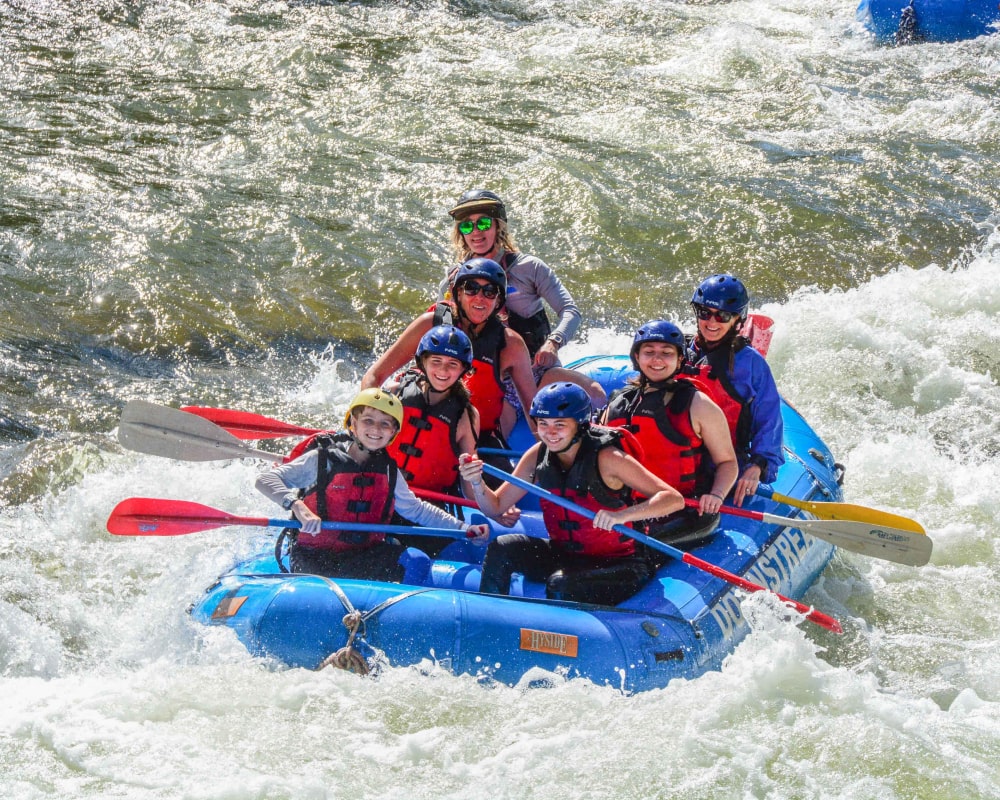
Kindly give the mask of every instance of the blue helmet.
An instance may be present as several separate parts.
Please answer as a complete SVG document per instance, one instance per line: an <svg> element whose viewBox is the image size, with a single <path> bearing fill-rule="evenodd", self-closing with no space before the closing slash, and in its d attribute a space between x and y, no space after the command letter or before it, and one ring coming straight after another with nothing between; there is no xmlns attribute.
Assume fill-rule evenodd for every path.
<svg viewBox="0 0 1000 800"><path fill-rule="evenodd" d="M473 278L483 279L497 286L500 292L500 304L505 300L507 287L507 277L503 268L495 261L482 257L474 257L462 263L455 273L452 284L456 288L462 283Z"/></svg>
<svg viewBox="0 0 1000 800"><path fill-rule="evenodd" d="M591 418L591 403L589 395L581 386L568 382L559 382L546 385L538 390L530 406L529 416L533 418L572 418L581 425L589 423Z"/></svg>
<svg viewBox="0 0 1000 800"><path fill-rule="evenodd" d="M471 367L473 360L473 346L467 335L460 329L451 325L439 325L432 328L421 337L416 352L417 362L421 362L424 355L431 354L446 356L459 360L467 370Z"/></svg>
<svg viewBox="0 0 1000 800"><path fill-rule="evenodd" d="M505 205L500 197L494 192L482 189L472 189L464 193L459 199L455 207L448 212L453 219L465 218L475 213L485 213L502 220L507 220L507 213Z"/></svg>
<svg viewBox="0 0 1000 800"><path fill-rule="evenodd" d="M706 279L696 288L691 301L692 305L699 305L721 311L735 313L742 320L746 318L749 306L749 295L744 285L740 280L729 274L717 274Z"/></svg>
<svg viewBox="0 0 1000 800"><path fill-rule="evenodd" d="M654 342L673 345L677 348L679 357L678 369L682 366L686 358L687 345L683 334L677 325L665 320L653 320L640 327L635 333L630 353L630 358L634 368L638 370L637 354L641 344Z"/></svg>

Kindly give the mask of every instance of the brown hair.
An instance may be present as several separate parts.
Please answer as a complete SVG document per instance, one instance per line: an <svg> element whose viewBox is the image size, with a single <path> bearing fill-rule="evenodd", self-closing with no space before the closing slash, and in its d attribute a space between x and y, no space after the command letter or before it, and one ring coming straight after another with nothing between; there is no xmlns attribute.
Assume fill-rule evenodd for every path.
<svg viewBox="0 0 1000 800"><path fill-rule="evenodd" d="M467 404L471 402L471 395L462 378L465 374L464 372L448 389L448 393ZM418 384L422 390L434 390L423 366L423 358L428 357L425 353L422 359L415 359L417 367L417 380Z"/></svg>

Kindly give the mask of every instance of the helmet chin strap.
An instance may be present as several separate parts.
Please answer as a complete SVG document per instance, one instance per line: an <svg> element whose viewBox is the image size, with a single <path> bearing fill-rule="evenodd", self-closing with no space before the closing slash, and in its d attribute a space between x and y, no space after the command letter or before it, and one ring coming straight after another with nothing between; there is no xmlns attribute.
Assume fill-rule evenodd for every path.
<svg viewBox="0 0 1000 800"><path fill-rule="evenodd" d="M424 365L424 359L420 359L417 364L417 367L427 384L428 391L440 394L447 394L455 385L461 381L463 376L469 370L464 370L449 386L441 390L434 388L433 384L430 380L427 370Z"/></svg>
<svg viewBox="0 0 1000 800"><path fill-rule="evenodd" d="M578 427L576 432L570 442L563 448L559 450L552 450L550 447L550 452L556 455L559 455L566 452L582 440L583 433L586 427L589 427L589 423L578 423Z"/></svg>
<svg viewBox="0 0 1000 800"><path fill-rule="evenodd" d="M373 448L368 447L363 444L356 433L353 424L349 427L348 432L353 442L363 454L375 454L385 450L385 447Z"/></svg>
<svg viewBox="0 0 1000 800"><path fill-rule="evenodd" d="M640 380L643 388L662 389L660 388L672 389L676 388L677 382L676 377L683 369L685 361L679 358L677 367L673 373L663 380L653 381L648 378L644 373L640 371Z"/></svg>

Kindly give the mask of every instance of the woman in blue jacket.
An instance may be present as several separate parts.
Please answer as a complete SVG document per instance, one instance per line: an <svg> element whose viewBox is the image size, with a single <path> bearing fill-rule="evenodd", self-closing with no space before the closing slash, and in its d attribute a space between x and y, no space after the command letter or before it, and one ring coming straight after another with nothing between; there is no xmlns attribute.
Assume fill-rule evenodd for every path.
<svg viewBox="0 0 1000 800"><path fill-rule="evenodd" d="M727 417L739 466L739 476L733 491L735 505L742 505L744 498L754 494L760 482L769 483L775 479L778 469L784 461L782 450L783 428L778 390L767 362L738 332L748 316L749 295L742 282L730 274L717 274L706 279L696 288L691 301L697 321L698 332L691 344L692 379L720 406Z"/></svg>

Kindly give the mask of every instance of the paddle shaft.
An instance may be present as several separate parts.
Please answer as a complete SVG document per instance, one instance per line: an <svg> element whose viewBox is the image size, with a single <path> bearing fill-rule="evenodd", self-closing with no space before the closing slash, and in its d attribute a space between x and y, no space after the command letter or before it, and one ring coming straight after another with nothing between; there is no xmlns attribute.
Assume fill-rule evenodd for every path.
<svg viewBox="0 0 1000 800"><path fill-rule="evenodd" d="M486 455L491 455L504 456L512 459L516 458L518 459L524 455L524 451L517 451L508 449L487 447L476 448L477 454Z"/></svg>
<svg viewBox="0 0 1000 800"><path fill-rule="evenodd" d="M301 523L297 520L233 515L211 507L186 501L175 501L152 498L130 498L116 505L107 523L108 531L116 535L153 536L183 535L199 531L229 526L276 527L288 529L301 529ZM322 530L421 535L462 539L469 538L467 532L454 529L417 527L397 525L338 522L322 522Z"/></svg>
<svg viewBox="0 0 1000 800"><path fill-rule="evenodd" d="M737 586L749 592L768 591L766 588L679 549L650 537L623 525L616 525L613 530L722 580ZM488 464L483 464L483 472L503 480L588 519L594 519L595 513L563 497L552 493L518 477L505 472ZM842 633L842 627L837 620L800 602L775 593L780 600L790 605L812 622L836 633Z"/></svg>

